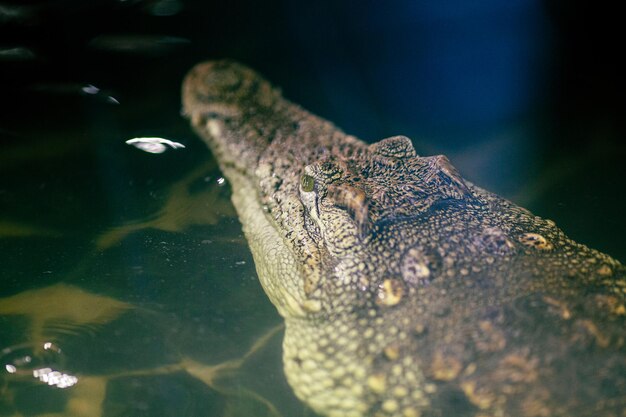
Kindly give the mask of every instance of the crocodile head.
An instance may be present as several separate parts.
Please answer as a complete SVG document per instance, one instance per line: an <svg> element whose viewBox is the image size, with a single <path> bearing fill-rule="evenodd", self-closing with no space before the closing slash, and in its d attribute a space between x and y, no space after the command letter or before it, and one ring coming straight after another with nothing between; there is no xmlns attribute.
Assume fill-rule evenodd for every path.
<svg viewBox="0 0 626 417"><path fill-rule="evenodd" d="M389 253L413 247L419 236L402 234L400 230L418 218L450 205L475 201L469 188L445 156L419 157L410 140L403 136L391 137L368 146L324 121L280 99L280 92L249 69L228 60L198 65L188 76L184 86L184 111L218 158L221 167L233 184L234 201L253 251L258 272L265 290L285 318L323 314L332 315L343 309L362 308L376 298L383 303L385 280L401 283L402 270Z"/></svg>
<svg viewBox="0 0 626 417"><path fill-rule="evenodd" d="M418 157L409 138L396 136L369 145L282 98L280 92L251 70L229 60L198 64L188 75L183 86L184 111L201 137L207 142L232 186L232 199L251 249L262 287L285 320L284 362L287 378L299 397L321 414L336 416L384 415L388 416L449 415L583 416L589 410L613 410L625 405L619 389L603 391L597 387L626 386L626 356L623 343L625 268L608 256L571 241L554 224L463 180L445 156ZM578 384L574 389L560 382L576 373ZM596 340L601 350L587 345Z"/></svg>

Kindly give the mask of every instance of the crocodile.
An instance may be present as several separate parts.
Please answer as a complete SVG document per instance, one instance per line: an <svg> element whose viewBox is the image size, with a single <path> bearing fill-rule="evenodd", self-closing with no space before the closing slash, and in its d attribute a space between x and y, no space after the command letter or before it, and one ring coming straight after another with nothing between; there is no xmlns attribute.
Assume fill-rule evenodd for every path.
<svg viewBox="0 0 626 417"><path fill-rule="evenodd" d="M612 257L573 241L549 219L545 219L464 179L444 155L418 156L410 138L397 135L369 145L283 98L281 91L248 67L228 59L197 64L188 74L182 86L183 113L210 148L232 188L232 200L252 252L261 285L284 320L283 361L285 374L297 397L322 416L455 416L493 417L626 416L626 268Z"/></svg>

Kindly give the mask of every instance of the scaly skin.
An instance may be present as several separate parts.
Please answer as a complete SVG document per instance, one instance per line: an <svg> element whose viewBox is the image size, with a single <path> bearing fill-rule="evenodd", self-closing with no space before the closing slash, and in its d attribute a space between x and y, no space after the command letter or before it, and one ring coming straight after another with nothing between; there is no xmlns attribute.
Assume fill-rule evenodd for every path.
<svg viewBox="0 0 626 417"><path fill-rule="evenodd" d="M329 416L464 416L487 417L626 416L626 292L625 267L610 257L571 240L554 224L464 180L444 156L419 157L407 137L395 137L368 145L282 98L279 91L251 70L230 60L199 64L188 74L183 87L184 111L201 137L207 142L232 186L234 203L253 254L260 281L270 299L285 320L284 359L285 373L297 396L321 414Z"/></svg>

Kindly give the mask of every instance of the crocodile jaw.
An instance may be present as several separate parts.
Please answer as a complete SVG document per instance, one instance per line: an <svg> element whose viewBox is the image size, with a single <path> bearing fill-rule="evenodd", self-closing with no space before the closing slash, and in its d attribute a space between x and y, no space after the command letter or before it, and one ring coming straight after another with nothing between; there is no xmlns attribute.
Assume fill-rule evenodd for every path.
<svg viewBox="0 0 626 417"><path fill-rule="evenodd" d="M299 280L293 279L277 281L275 277L299 277L302 273L300 265L290 247L284 244L282 238L263 209L257 196L257 190L252 179L235 169L226 169L224 173L231 183L233 192L232 199L254 259L257 273L264 290L283 318L304 317L306 313L302 306L302 288L296 285ZM285 283L294 285L284 285Z"/></svg>

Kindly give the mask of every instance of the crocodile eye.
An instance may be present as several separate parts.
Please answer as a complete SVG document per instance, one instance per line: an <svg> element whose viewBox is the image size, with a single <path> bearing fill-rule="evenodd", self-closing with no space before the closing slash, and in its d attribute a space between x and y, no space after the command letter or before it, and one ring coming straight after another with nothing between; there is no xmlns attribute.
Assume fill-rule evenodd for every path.
<svg viewBox="0 0 626 417"><path fill-rule="evenodd" d="M300 186L302 191L305 192L312 192L314 189L314 179L312 176L305 174L304 173L301 177L300 182Z"/></svg>

